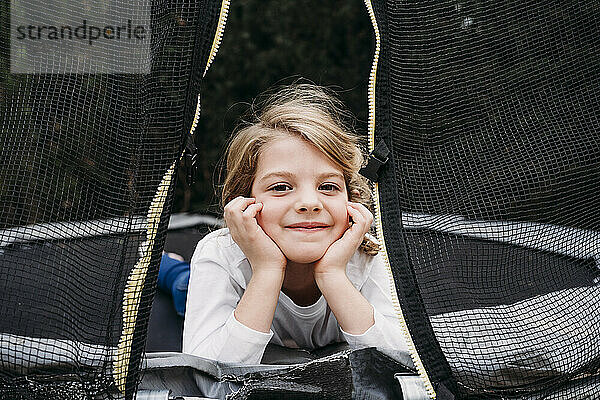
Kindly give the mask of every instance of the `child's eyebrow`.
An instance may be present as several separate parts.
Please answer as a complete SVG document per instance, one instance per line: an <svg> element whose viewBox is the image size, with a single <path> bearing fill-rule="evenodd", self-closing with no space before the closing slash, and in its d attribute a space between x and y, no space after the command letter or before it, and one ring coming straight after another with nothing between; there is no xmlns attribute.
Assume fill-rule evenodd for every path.
<svg viewBox="0 0 600 400"><path fill-rule="evenodd" d="M275 177L276 178L285 178L290 179L294 177L294 174L291 173L286 171L277 171L275 172L271 172L266 174L261 177L260 177L259 181L260 181Z"/></svg>
<svg viewBox="0 0 600 400"><path fill-rule="evenodd" d="M266 180L270 178L281 178L294 179L295 175L287 171L276 171L274 172L270 172L261 177L260 177L259 181ZM343 174L336 172L327 172L319 175L318 178L320 179L335 178L344 179Z"/></svg>
<svg viewBox="0 0 600 400"><path fill-rule="evenodd" d="M344 180L344 177L342 173L336 172L330 172L328 173L324 173L319 175L320 180L321 179L334 178L338 178L342 180Z"/></svg>

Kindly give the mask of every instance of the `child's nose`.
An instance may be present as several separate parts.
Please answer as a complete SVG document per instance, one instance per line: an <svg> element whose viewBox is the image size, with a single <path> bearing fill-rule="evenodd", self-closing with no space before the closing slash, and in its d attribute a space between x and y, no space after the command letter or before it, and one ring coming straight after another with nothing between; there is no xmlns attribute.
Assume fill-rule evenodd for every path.
<svg viewBox="0 0 600 400"><path fill-rule="evenodd" d="M315 191L310 190L306 190L299 193L299 197L296 206L297 211L301 212L305 212L310 211L315 212L321 210L323 207L318 195Z"/></svg>

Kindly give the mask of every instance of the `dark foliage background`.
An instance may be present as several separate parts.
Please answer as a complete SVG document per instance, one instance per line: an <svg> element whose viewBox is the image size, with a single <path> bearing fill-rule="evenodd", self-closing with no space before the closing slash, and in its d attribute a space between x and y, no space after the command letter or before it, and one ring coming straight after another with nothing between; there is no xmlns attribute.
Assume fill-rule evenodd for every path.
<svg viewBox="0 0 600 400"><path fill-rule="evenodd" d="M249 103L259 94L275 85L290 83L299 78L305 78L315 83L331 87L337 91L346 105L357 118L356 129L359 134L366 134L367 108L367 87L374 49L374 36L370 20L363 2L358 0L349 2L308 0L289 2L264 2L257 0L232 1L221 46L216 57L206 75L202 92L201 117L195 133L198 150L198 170L195 183L190 187L185 181L185 171L180 169L173 208L173 212L188 211L219 214L218 199L215 195L214 184L218 184L218 164L223 155L224 147L239 118L247 109Z"/></svg>

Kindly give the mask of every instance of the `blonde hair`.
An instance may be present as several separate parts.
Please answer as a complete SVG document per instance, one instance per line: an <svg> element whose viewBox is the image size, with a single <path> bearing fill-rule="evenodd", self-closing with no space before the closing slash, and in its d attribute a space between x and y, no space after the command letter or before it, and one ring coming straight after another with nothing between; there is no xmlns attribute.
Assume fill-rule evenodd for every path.
<svg viewBox="0 0 600 400"><path fill-rule="evenodd" d="M256 107L251 108L250 122L234 133L227 149L226 166L226 174L221 193L221 206L224 207L229 201L238 196L250 197L260 154L266 144L286 136L299 138L313 145L341 169L350 201L360 203L371 209L371 194L367 179L357 173L364 162L360 140L351 130L344 119L349 119L349 114L345 111L341 102L324 88L310 84L293 84L279 89L268 97ZM378 245L366 237L360 247L366 254L375 255L378 250Z"/></svg>

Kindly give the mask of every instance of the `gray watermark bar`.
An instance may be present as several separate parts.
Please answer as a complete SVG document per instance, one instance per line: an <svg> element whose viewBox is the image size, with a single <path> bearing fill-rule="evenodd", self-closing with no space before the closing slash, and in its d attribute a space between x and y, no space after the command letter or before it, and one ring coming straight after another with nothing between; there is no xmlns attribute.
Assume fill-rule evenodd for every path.
<svg viewBox="0 0 600 400"><path fill-rule="evenodd" d="M43 74L86 73L94 73L146 74L151 71L151 47L150 6L147 0L101 0L74 2L59 0L11 0L11 73Z"/></svg>

